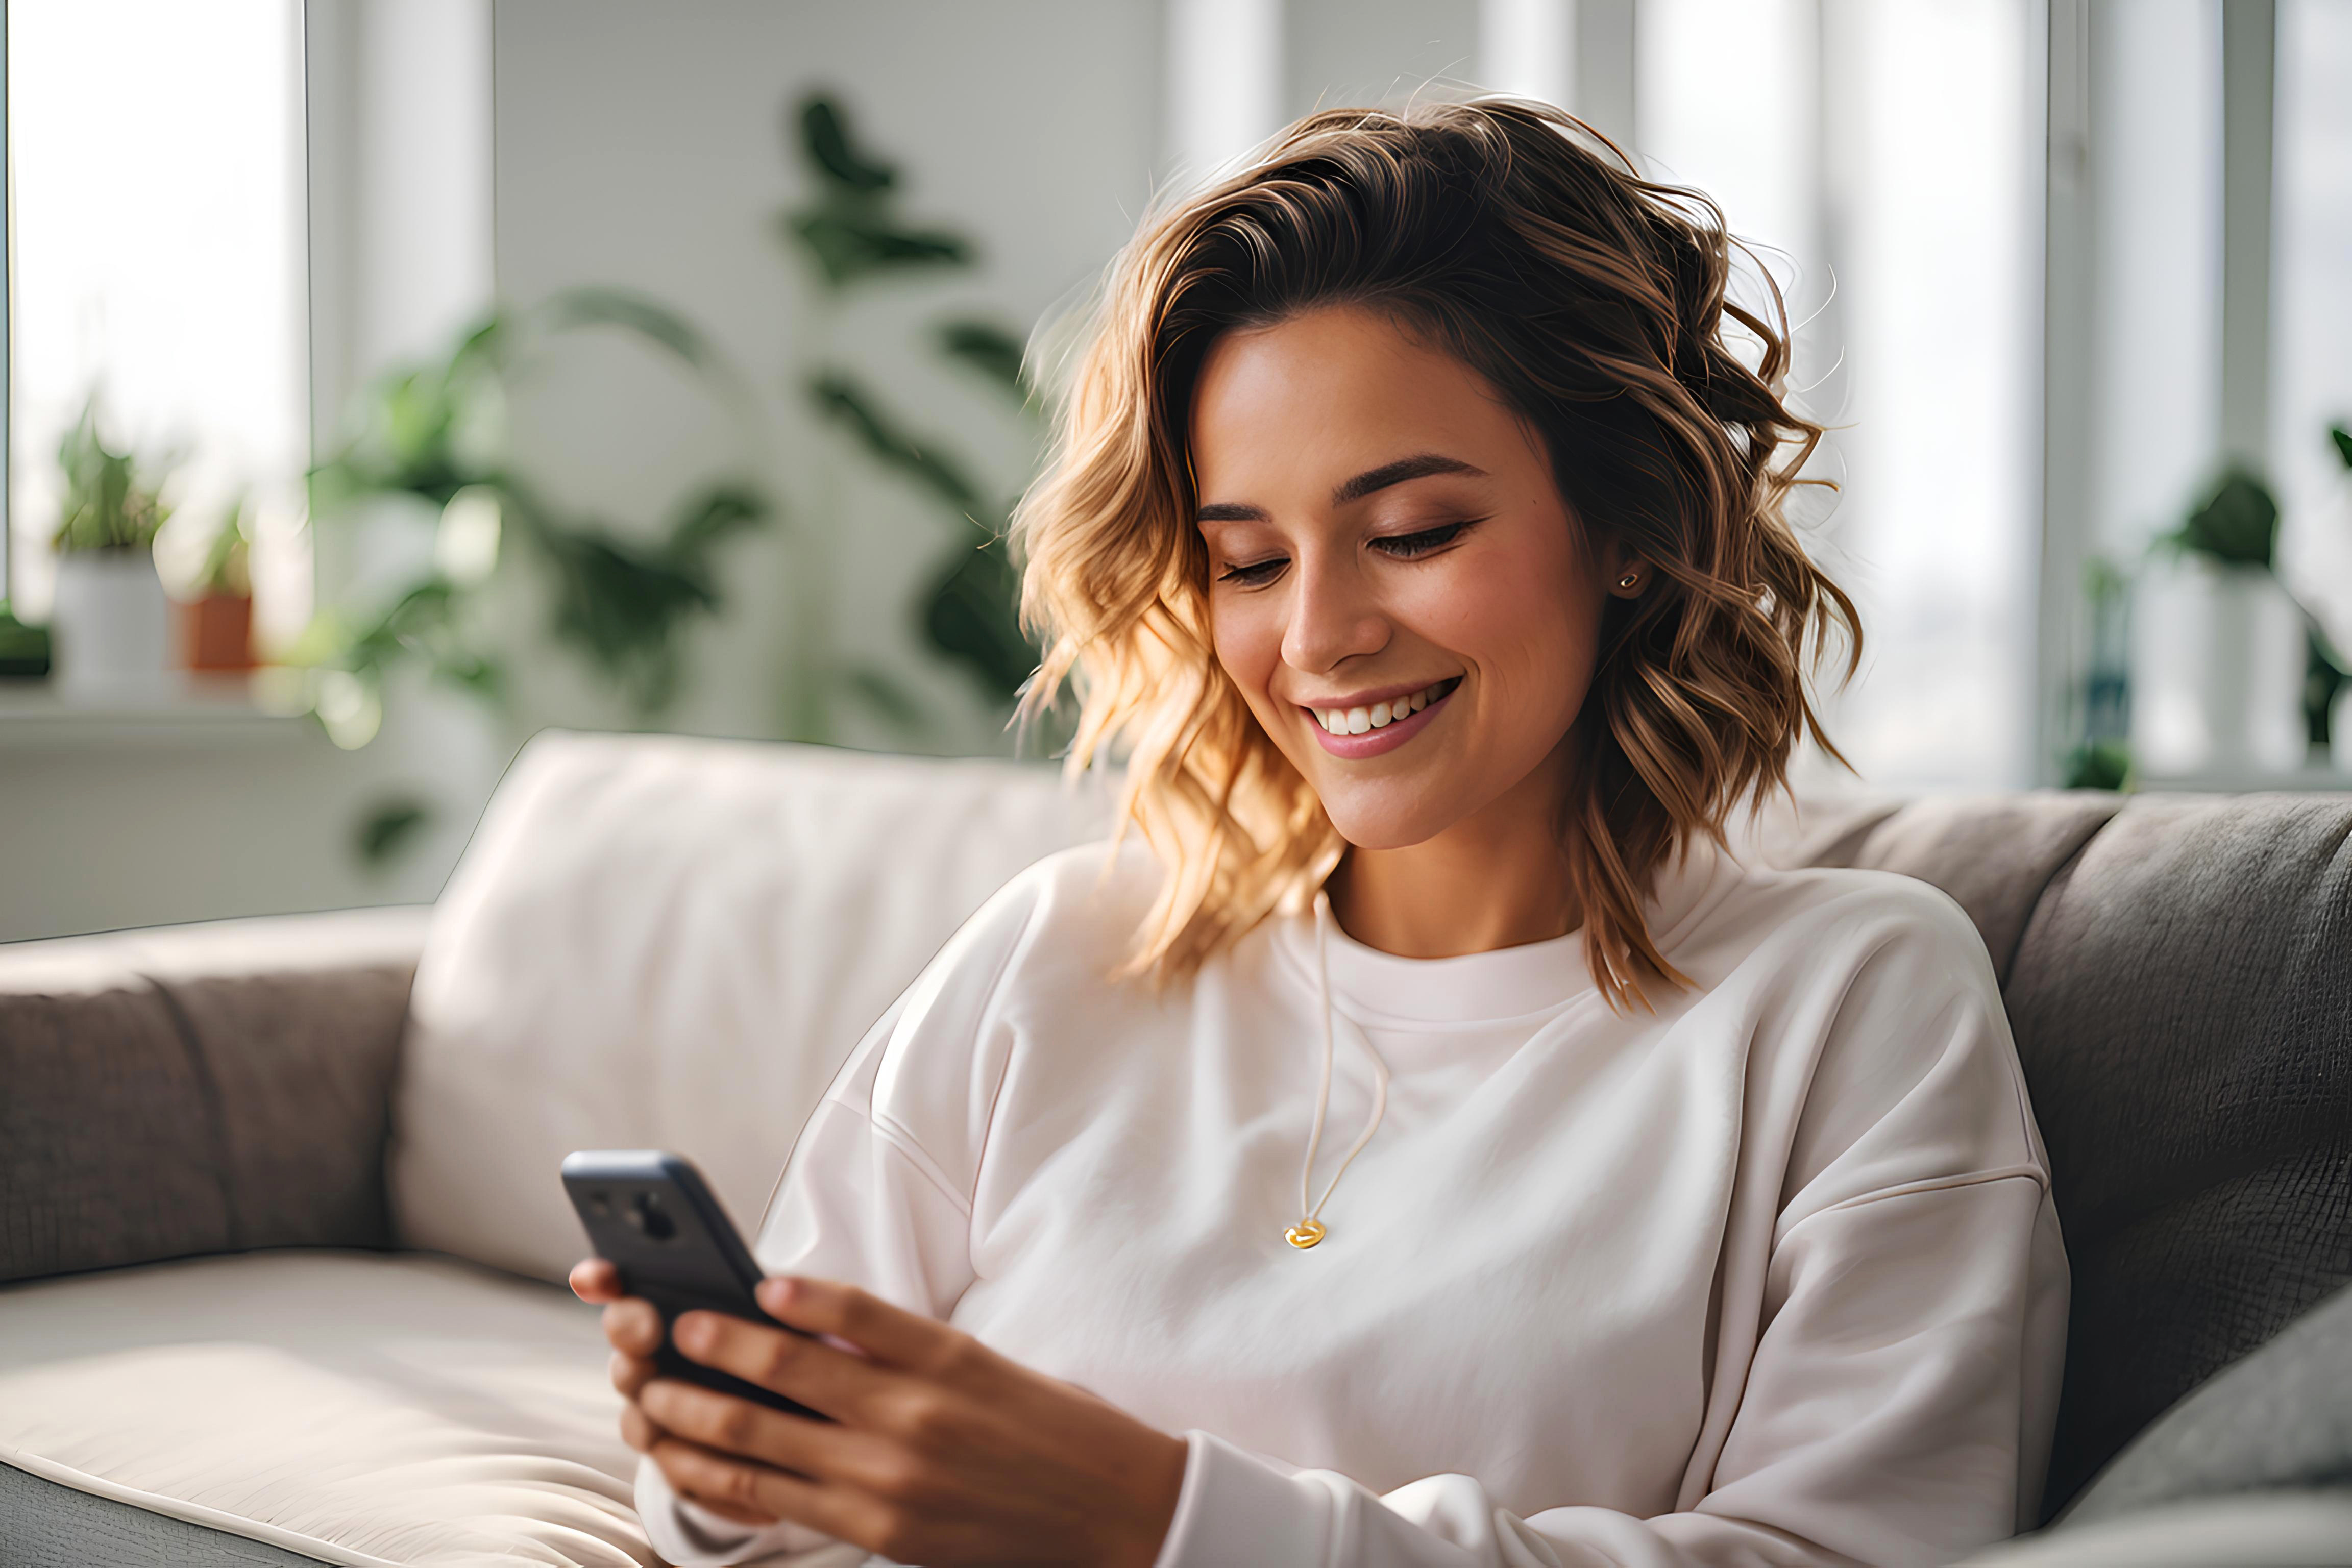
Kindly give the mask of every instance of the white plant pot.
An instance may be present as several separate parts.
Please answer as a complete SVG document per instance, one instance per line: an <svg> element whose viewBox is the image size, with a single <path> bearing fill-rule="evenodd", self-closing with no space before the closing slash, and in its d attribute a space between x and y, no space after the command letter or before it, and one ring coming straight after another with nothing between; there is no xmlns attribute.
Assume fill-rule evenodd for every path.
<svg viewBox="0 0 2352 1568"><path fill-rule="evenodd" d="M2257 567L2230 567L2191 557L2152 563L2137 584L2133 605L2132 743L2139 769L2149 776L2210 775L2242 777L2296 770L2305 761L2306 737L2301 708L2306 636L2300 610L2271 573Z"/></svg>
<svg viewBox="0 0 2352 1568"><path fill-rule="evenodd" d="M51 623L54 676L60 691L73 697L128 699L154 696L163 689L167 667L168 607L151 552L106 551L69 552L58 559Z"/></svg>

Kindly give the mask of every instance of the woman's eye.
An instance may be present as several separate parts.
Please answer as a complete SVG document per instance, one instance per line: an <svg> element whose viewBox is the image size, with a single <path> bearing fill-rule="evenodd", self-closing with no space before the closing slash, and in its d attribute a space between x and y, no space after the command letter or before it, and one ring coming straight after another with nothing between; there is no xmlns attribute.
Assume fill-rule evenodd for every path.
<svg viewBox="0 0 2352 1568"><path fill-rule="evenodd" d="M1371 541L1373 547L1397 559L1409 560L1434 552L1452 543L1478 521L1474 519L1452 522L1404 534L1387 536Z"/></svg>
<svg viewBox="0 0 2352 1568"><path fill-rule="evenodd" d="M1244 586L1257 586L1272 581L1287 563L1287 557L1276 557L1253 563L1232 565L1219 576L1219 581L1234 583Z"/></svg>

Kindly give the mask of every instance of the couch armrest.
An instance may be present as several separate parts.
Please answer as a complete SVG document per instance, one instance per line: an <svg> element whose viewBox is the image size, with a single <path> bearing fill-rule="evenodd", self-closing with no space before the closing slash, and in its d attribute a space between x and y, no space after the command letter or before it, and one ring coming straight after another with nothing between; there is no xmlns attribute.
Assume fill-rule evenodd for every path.
<svg viewBox="0 0 2352 1568"><path fill-rule="evenodd" d="M224 1250L298 1245L389 1246L383 1171L390 1099L425 910L399 910L277 918L0 946L0 1282Z"/></svg>

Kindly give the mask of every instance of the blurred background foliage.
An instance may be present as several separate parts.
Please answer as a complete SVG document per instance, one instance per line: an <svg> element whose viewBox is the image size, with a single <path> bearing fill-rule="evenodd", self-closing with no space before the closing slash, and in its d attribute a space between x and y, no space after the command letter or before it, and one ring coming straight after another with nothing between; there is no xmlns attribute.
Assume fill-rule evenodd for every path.
<svg viewBox="0 0 2352 1568"><path fill-rule="evenodd" d="M915 609L915 628L929 648L967 673L987 703L1008 714L1038 657L1016 621L1017 577L1007 550L1006 531L1015 496L988 495L967 461L937 439L916 433L866 373L829 355L800 373L806 395L818 416L867 460L908 483L939 510L945 531L939 564ZM898 167L861 142L841 101L821 90L802 98L785 122L812 185L807 201L782 216L778 231L803 256L820 283L818 309L836 310L843 295L888 277L963 271L978 265L976 243L957 230L919 224L900 214ZM1003 322L957 315L934 323L932 342L946 364L964 369L1034 417L1039 406L1024 374L1023 338ZM853 670L850 689L901 730L920 731L931 722L919 699L877 668Z"/></svg>
<svg viewBox="0 0 2352 1568"><path fill-rule="evenodd" d="M655 301L615 289L585 289L562 293L528 312L499 312L467 334L443 362L396 370L377 382L360 401L346 444L310 473L312 517L330 526L384 500L421 503L437 515L433 569L372 610L323 612L297 647L294 660L330 673L315 710L340 744L364 744L374 733L384 682L401 667L412 664L495 703L506 696L504 657L484 617L468 612L481 588L520 543L549 590L551 641L590 664L646 720L657 716L676 694L680 674L679 630L722 607L717 557L730 537L771 520L773 503L748 478L720 477L681 500L648 540L599 516L570 514L554 508L509 461L504 419L507 385L550 335L594 328L619 329L650 343L726 395L740 378L688 321Z"/></svg>
<svg viewBox="0 0 2352 1568"><path fill-rule="evenodd" d="M685 650L691 626L724 613L727 545L751 530L846 526L834 515L831 464L860 464L909 488L940 521L937 560L908 609L907 635L923 653L961 672L971 700L1003 724L1037 659L1017 620L1018 583L1004 537L1015 495L993 491L965 454L918 429L876 373L842 350L829 319L807 336L817 346L784 374L829 440L775 494L757 480L759 452L685 494L658 520L619 520L556 505L514 458L506 419L509 397L555 338L585 331L620 331L666 357L740 422L748 443L762 439L746 373L679 310L637 292L597 286L565 290L528 310L504 309L468 331L441 361L402 367L373 384L352 411L343 445L310 474L312 517L324 528L346 527L389 505L434 518L433 567L386 594L323 610L296 648L292 661L313 670L312 710L341 745L364 745L379 729L386 686L409 668L501 707L509 701L513 663L530 655L507 617L490 611L495 577L528 574L547 601L543 633L647 725L663 718L690 677ZM810 309L830 319L850 297L886 279L943 280L979 266L979 247L968 235L906 215L899 167L863 142L838 97L820 90L793 100L782 117L786 152L806 176L805 198L779 215L773 233L814 282ZM1015 412L1024 434L1023 479L1043 447L1044 420L1024 367L1024 337L1005 321L946 313L922 328L927 353L943 374L961 374ZM815 679L917 745L938 736L947 716L879 662L818 652L814 666L771 671L780 687ZM371 816L356 835L362 858L378 863L415 837L421 817L404 800ZM833 739L823 702L792 738Z"/></svg>

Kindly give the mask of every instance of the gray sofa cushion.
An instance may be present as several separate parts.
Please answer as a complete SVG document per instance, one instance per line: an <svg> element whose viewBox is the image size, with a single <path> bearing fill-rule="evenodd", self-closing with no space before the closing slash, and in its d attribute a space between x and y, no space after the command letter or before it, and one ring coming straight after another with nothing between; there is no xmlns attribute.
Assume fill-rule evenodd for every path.
<svg viewBox="0 0 2352 1568"><path fill-rule="evenodd" d="M176 978L57 994L0 991L0 1282L259 1246L389 1246L382 1157L411 970L397 964L297 973Z"/></svg>
<svg viewBox="0 0 2352 1568"><path fill-rule="evenodd" d="M1858 811L1820 840L1796 847L1807 864L1889 870L1932 883L1954 899L1972 919L1986 944L1997 975L2006 984L2029 920L2052 879L2125 805L2120 795L2090 792L2040 791L1995 796L1927 798L1887 809Z"/></svg>
<svg viewBox="0 0 2352 1568"><path fill-rule="evenodd" d="M2077 1499L2063 1521L2065 1529L2189 1498L2285 1489L2352 1488L2352 1289L2339 1291L2257 1350L2207 1382L2137 1436Z"/></svg>
<svg viewBox="0 0 2352 1568"><path fill-rule="evenodd" d="M2051 1163L2074 1281L2068 1363L2045 1506L2053 1511L2159 1412L2352 1279L2352 796L2135 799L2053 880L2028 922L2005 988L2010 1014Z"/></svg>

